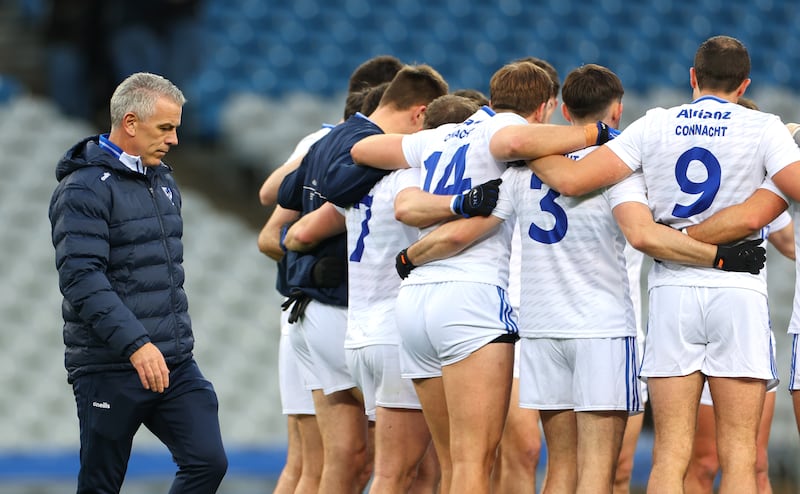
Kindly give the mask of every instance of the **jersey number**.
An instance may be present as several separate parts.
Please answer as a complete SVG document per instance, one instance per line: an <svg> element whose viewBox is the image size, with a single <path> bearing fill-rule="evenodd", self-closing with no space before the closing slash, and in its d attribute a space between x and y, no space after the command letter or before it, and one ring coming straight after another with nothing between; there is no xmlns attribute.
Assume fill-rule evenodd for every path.
<svg viewBox="0 0 800 494"><path fill-rule="evenodd" d="M432 153L424 162L426 173L425 182L423 187L426 192L430 192L441 195L453 195L460 194L472 187L472 183L471 178L464 178L464 174L466 165L466 155L469 144L465 144L459 148L445 168L441 178L436 185L435 189L431 190L431 185L434 173L442 153L438 152Z"/></svg>
<svg viewBox="0 0 800 494"><path fill-rule="evenodd" d="M365 238L369 233L369 228L368 223L371 218L371 208L373 200L373 196L369 195L365 195L358 203L354 204L354 208L359 209L362 205L365 209L365 217L361 224L361 232L357 241L354 249L349 258L350 261L356 262L360 262L363 255L365 245L364 244Z"/></svg>
<svg viewBox="0 0 800 494"><path fill-rule="evenodd" d="M559 242L566 235L568 224L568 219L564 209L555 202L555 199L560 196L560 193L550 188L547 193L539 202L542 211L552 214L555 220L553 227L547 231L533 223L529 227L528 234L530 238L541 243L548 244L553 244ZM541 190L543 183L535 174L531 176L531 189Z"/></svg>
<svg viewBox="0 0 800 494"><path fill-rule="evenodd" d="M704 148L694 147L683 153L678 159L675 169L675 177L681 190L687 194L700 195L695 201L688 205L676 204L672 212L673 216L680 218L687 218L702 212L709 208L719 190L721 181L721 168L718 160L711 152ZM689 164L693 161L699 161L706 169L706 179L700 182L695 182L688 177Z"/></svg>

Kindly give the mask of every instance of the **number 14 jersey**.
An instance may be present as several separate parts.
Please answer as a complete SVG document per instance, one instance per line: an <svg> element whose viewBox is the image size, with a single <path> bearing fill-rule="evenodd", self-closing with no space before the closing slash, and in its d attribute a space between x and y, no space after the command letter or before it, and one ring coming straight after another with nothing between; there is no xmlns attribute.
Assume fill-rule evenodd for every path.
<svg viewBox="0 0 800 494"><path fill-rule="evenodd" d="M420 185L423 190L436 194L450 195L463 193L475 186L500 177L507 167L507 163L495 160L489 149L489 143L494 134L502 128L511 125L524 125L528 122L521 116L511 113L495 113L485 105L461 124L449 125L403 137L403 150L406 160L411 166L420 168ZM457 281L487 283L507 290L511 236L513 225L504 223L490 235L450 258L430 262L412 271L403 284L416 284ZM438 224L420 231L420 236L424 236Z"/></svg>

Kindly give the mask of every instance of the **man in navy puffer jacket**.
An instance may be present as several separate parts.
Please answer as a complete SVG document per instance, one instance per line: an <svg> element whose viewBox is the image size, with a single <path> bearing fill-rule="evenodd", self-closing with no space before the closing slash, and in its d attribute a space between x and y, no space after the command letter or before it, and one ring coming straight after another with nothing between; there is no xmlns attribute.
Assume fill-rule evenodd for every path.
<svg viewBox="0 0 800 494"><path fill-rule="evenodd" d="M167 446L179 468L170 493L214 493L227 470L227 461L220 434L217 396L211 383L204 378L193 358L193 336L184 286L181 197L169 167L160 160L178 142L177 132L185 99L181 91L163 76L138 72L119 84L111 99L111 133L87 138L72 147L59 162L55 171L59 183L53 194L49 210L56 261L63 300L65 363L77 402L81 444L78 492L120 492L134 435L143 424Z"/></svg>

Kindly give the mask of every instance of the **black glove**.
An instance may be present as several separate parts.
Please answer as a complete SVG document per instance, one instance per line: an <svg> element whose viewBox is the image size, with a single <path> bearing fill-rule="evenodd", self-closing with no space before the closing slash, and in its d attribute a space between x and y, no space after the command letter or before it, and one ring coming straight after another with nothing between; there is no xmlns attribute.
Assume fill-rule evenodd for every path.
<svg viewBox="0 0 800 494"><path fill-rule="evenodd" d="M312 268L311 279L315 287L322 288L334 288L339 286L346 280L347 272L346 259L331 256L321 257L321 258L315 262Z"/></svg>
<svg viewBox="0 0 800 494"><path fill-rule="evenodd" d="M596 145L602 145L615 138L620 134L619 130L609 126L605 123L601 121L598 121L597 124L598 133L596 143Z"/></svg>
<svg viewBox="0 0 800 494"><path fill-rule="evenodd" d="M399 276L404 280L416 266L412 263L408 257L407 253L407 249L404 249L398 253L396 257L396 270Z"/></svg>
<svg viewBox="0 0 800 494"><path fill-rule="evenodd" d="M489 216L495 207L499 194L499 187L503 180L497 178L474 187L465 193L456 196L452 203L451 208L455 214L459 214L465 217L480 216Z"/></svg>
<svg viewBox="0 0 800 494"><path fill-rule="evenodd" d="M282 303L281 307L283 311L289 310L291 308L288 320L288 322L293 324L301 319L304 315L306 308L311 300L312 298L298 289L293 289L287 299Z"/></svg>
<svg viewBox="0 0 800 494"><path fill-rule="evenodd" d="M714 262L714 267L725 271L748 272L752 274L758 274L765 264L766 258L766 249L760 246L764 239L756 239L747 241L737 245L730 246L722 245L718 246L716 256Z"/></svg>

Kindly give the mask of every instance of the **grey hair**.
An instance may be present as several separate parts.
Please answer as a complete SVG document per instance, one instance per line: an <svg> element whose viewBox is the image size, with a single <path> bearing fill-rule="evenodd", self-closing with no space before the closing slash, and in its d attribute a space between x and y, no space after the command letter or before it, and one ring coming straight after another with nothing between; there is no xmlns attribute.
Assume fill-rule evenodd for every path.
<svg viewBox="0 0 800 494"><path fill-rule="evenodd" d="M117 86L110 100L110 107L111 127L115 128L120 125L125 114L131 112L135 114L141 119L145 120L154 114L156 101L163 96L182 107L186 100L182 91L169 80L159 75L140 71L129 76Z"/></svg>

